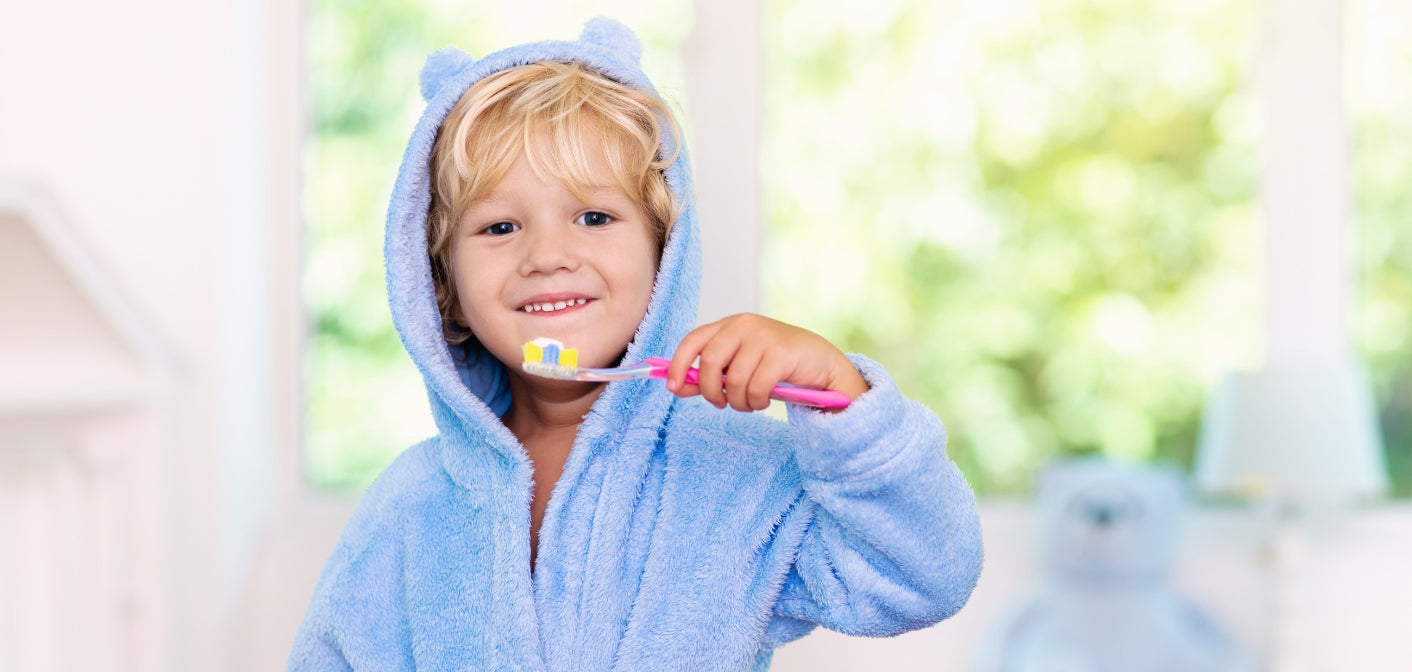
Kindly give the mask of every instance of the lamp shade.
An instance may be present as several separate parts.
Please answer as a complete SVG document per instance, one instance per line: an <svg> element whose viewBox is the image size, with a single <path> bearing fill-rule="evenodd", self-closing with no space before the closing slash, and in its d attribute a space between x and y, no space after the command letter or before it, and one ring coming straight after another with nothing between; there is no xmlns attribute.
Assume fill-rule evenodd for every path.
<svg viewBox="0 0 1412 672"><path fill-rule="evenodd" d="M1335 502L1383 493L1387 485L1386 467L1371 391L1365 375L1355 362L1335 361L1275 365L1253 372L1230 372L1211 398L1203 420L1196 458L1196 485L1206 492L1270 496L1305 501Z"/></svg>

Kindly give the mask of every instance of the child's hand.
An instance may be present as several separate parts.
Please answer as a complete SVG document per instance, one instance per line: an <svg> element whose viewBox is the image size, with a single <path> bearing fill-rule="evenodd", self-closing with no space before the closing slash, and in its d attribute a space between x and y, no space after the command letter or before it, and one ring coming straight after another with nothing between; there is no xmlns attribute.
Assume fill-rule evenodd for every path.
<svg viewBox="0 0 1412 672"><path fill-rule="evenodd" d="M869 389L868 384L842 352L827 340L812 332L756 314L742 313L696 328L683 339L673 356L668 370L667 388L681 398L697 394L722 410L727 404L739 411L758 411L769 407L771 390L780 382L841 392L853 400ZM699 385L685 384L686 372L699 355Z"/></svg>

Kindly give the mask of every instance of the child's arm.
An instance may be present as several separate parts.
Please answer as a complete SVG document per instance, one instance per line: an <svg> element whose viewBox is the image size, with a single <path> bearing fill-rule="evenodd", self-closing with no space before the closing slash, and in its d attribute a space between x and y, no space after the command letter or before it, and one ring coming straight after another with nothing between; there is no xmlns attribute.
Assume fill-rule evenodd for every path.
<svg viewBox="0 0 1412 672"><path fill-rule="evenodd" d="M359 537L366 529L365 521L371 507L359 506L323 571L298 632L288 660L286 672L353 672L355 661L360 669L413 669L411 660L401 665L399 637L389 637L387 630L396 628L379 627L379 621L396 624L401 622L396 609L384 606L396 602L388 592L369 585L368 577L379 574L354 568L353 556L361 554L349 547L350 537ZM361 538L356 544L362 546Z"/></svg>
<svg viewBox="0 0 1412 672"><path fill-rule="evenodd" d="M324 567L297 635L287 665L287 672L350 672L354 670L412 670L427 666L427 661L416 661L412 651L412 621L408 619L404 578L410 573L402 541L411 501L436 501L434 486L440 483L433 456L437 446L436 439L429 439L404 450L367 490L345 526L339 540Z"/></svg>
<svg viewBox="0 0 1412 672"><path fill-rule="evenodd" d="M776 618L766 639L785 641L802 633L804 620L850 634L889 635L924 627L955 613L967 600L978 579L981 560L981 538L974 497L962 474L944 453L945 432L936 416L922 405L904 398L881 366L862 356L846 356L816 334L758 316L740 315L696 329L683 340L669 370L669 388L682 397L696 392L722 409L725 402L741 410L768 406L768 390L780 381L845 391L855 402L836 415L790 405L790 423L799 442L795 457L802 473L809 525L775 608ZM702 387L681 384L684 370L699 353ZM707 387L720 369L726 372L725 390Z"/></svg>
<svg viewBox="0 0 1412 672"><path fill-rule="evenodd" d="M881 365L856 354L849 357L873 387L842 414L828 415L802 407L789 407L790 423L800 444L796 452L806 497L813 507L810 524L775 609L778 616L811 621L840 632L865 635L890 635L925 627L952 615L966 603L979 578L982 556L981 534L974 495L959 470L945 455L945 432L936 416L921 404L903 398Z"/></svg>
<svg viewBox="0 0 1412 672"><path fill-rule="evenodd" d="M288 667L288 672L354 672L352 668L344 657L329 641L310 636L301 631L292 652Z"/></svg>

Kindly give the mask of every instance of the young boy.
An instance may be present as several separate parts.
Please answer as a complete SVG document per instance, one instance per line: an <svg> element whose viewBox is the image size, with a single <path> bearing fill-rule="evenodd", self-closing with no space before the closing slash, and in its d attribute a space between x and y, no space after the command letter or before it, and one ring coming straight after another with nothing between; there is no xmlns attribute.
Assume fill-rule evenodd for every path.
<svg viewBox="0 0 1412 672"><path fill-rule="evenodd" d="M591 20L579 41L524 44L476 61L451 49L433 55L421 75L427 109L413 134L390 206L387 234L388 286L395 324L426 381L439 435L404 452L369 490L325 568L291 656L290 670L765 670L774 648L820 625L851 634L889 635L929 625L958 611L976 585L981 561L980 534L971 490L944 452L944 431L932 412L902 397L881 366L859 355L846 356L816 334L755 315L739 315L694 329L700 251L688 174L671 117L639 70L640 45L619 23ZM520 372L522 345L539 336L579 349L579 366L601 367L671 355L669 381L633 380L603 384L540 379ZM835 389L854 401L835 414L791 405L788 425L755 414L778 382ZM700 386L684 383L685 369L700 356Z"/></svg>

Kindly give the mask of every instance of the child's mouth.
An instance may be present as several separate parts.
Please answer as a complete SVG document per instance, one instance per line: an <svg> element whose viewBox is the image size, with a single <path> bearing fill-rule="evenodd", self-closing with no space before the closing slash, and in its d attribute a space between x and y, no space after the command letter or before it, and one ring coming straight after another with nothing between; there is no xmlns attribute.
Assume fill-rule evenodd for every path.
<svg viewBox="0 0 1412 672"><path fill-rule="evenodd" d="M547 316L575 312L583 307L592 300L584 298L579 298L550 302L530 303L519 309L530 314Z"/></svg>

